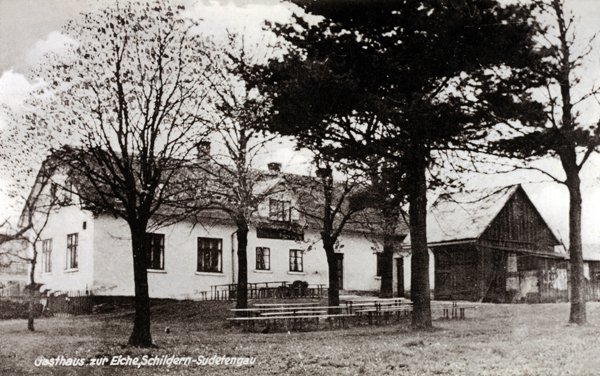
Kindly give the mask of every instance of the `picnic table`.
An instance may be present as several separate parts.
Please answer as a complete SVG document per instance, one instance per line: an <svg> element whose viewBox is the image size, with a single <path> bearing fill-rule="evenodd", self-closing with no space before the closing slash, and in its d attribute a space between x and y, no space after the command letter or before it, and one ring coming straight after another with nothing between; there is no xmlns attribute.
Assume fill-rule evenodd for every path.
<svg viewBox="0 0 600 376"><path fill-rule="evenodd" d="M280 292L282 288L286 288L290 281L270 281L266 282L247 283L249 298L275 298L282 297ZM237 291L237 283L231 284L211 285L211 291L212 297L217 300L235 299Z"/></svg>
<svg viewBox="0 0 600 376"><path fill-rule="evenodd" d="M455 319L465 319L465 309L473 309L477 308L478 304L470 304L467 302L458 302L454 301L450 302L432 301L431 306L432 311L441 311L443 318L448 319L452 318Z"/></svg>

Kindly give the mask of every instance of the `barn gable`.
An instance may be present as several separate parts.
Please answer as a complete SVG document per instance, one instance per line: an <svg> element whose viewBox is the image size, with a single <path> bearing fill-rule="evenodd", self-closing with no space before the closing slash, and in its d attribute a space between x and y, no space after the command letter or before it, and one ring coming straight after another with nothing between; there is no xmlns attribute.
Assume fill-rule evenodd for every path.
<svg viewBox="0 0 600 376"><path fill-rule="evenodd" d="M428 241L435 258L435 299L457 299L499 301L553 301L566 299L567 281L566 254L561 251L561 244L520 185L443 195L433 204L428 217Z"/></svg>
<svg viewBox="0 0 600 376"><path fill-rule="evenodd" d="M491 222L478 239L483 243L498 249L552 254L559 253L555 251L561 244L528 197L524 190L519 185L506 202L498 214Z"/></svg>
<svg viewBox="0 0 600 376"><path fill-rule="evenodd" d="M508 187L492 188L440 195L429 211L427 221L428 244L433 245L460 242L471 242L479 240L492 242L497 246L517 250L530 249L554 253L554 248L561 245L559 241L520 185L513 185Z"/></svg>

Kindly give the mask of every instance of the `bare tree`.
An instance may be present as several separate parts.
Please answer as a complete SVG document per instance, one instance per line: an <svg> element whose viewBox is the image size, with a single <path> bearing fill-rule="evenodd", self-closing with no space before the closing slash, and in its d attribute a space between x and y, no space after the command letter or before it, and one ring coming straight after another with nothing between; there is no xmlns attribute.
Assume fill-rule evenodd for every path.
<svg viewBox="0 0 600 376"><path fill-rule="evenodd" d="M196 146L205 140L208 132L204 106L208 90L209 63L207 59L205 39L194 31L197 22L182 17L183 6L175 6L162 1L149 3L118 3L95 14L86 14L80 19L69 22L64 31L76 41L67 55L51 56L39 72L48 84L45 89L50 95L36 107L36 113L46 121L68 128L73 144L54 150L51 160L64 167L75 183L73 190L93 213L109 213L126 221L130 229L135 283L135 314L133 331L129 339L130 346L153 347L150 331L150 305L148 289L149 246L148 232L191 216L199 209L198 185L204 180L204 174L197 169Z"/></svg>
<svg viewBox="0 0 600 376"><path fill-rule="evenodd" d="M34 331L34 322L36 305L39 301L39 290L41 285L36 282L35 277L40 254L39 249L42 239L42 235L48 224L51 218L51 215L56 213L60 208L72 204L68 195L58 191L58 184L52 181L57 167L49 163L42 164L42 166L29 196L26 201L20 220L20 227L29 229L22 238L30 245L30 251L28 255L22 255L16 254L12 256L27 262L30 266L28 292L30 296L28 322L28 330ZM46 263L50 260L42 260Z"/></svg>
<svg viewBox="0 0 600 376"><path fill-rule="evenodd" d="M316 177L292 175L286 176L286 185L297 198L297 204L295 209L305 217L308 226L313 226L319 230L328 265L328 306L339 306L339 276L337 264L336 251L339 238L347 224L356 218L356 214L366 209L367 203L359 193L363 191L365 187L364 179L361 174L356 174L344 169L343 164L333 162L321 155L315 158ZM345 178L340 181L334 180L333 172L336 167L341 168Z"/></svg>
<svg viewBox="0 0 600 376"><path fill-rule="evenodd" d="M583 263L581 239L581 223L582 201L580 172L593 153L598 151L600 146L600 136L598 132L598 124L589 123L578 109L586 104L600 93L600 88L595 85L581 90L577 90L588 81L579 70L592 50L594 36L578 53L574 16L565 14L564 1L558 0L551 0L546 2L540 1L541 17L549 17L553 24L540 30L541 37L540 52L545 57L544 63L538 67L537 72L545 81L544 117L538 126L513 127L508 137L490 144L491 153L520 159L523 163L519 168L539 171L556 182L567 186L569 194L569 249L571 269L571 306L569 322L581 324L586 322ZM545 157L552 157L560 162L564 178L550 170L538 167L534 162Z"/></svg>
<svg viewBox="0 0 600 376"><path fill-rule="evenodd" d="M36 267L39 260L39 247L42 234L48 223L52 214L57 212L60 207L69 204L58 191L58 185L51 180L57 168L48 162L42 165L23 207L16 231L3 238L3 243L10 242L20 242L28 245L28 249L10 248L0 251L0 255L6 256L10 259L25 262L29 265L29 281L26 290L30 296L29 305L28 330L34 331L34 321L36 304L39 300L39 289L41 285L36 282Z"/></svg>
<svg viewBox="0 0 600 376"><path fill-rule="evenodd" d="M35 281L36 269L39 259L38 244L42 233L48 223L50 216L64 204L68 204L58 192L59 184L51 180L57 167L49 162L43 162L52 147L58 145L62 135L60 129L54 129L28 107L20 111L3 106L0 111L4 112L4 119L8 120L6 127L0 130L0 138L2 142L0 149L0 172L9 183L2 192L9 199L5 204L5 220L0 227L6 231L0 242L0 244L11 242L25 245L25 250L21 247L8 247L0 252L8 259L29 265L29 283L25 289L30 295L28 329L34 331L34 310L39 297L39 284ZM38 103L37 98L31 97L29 103ZM18 217L18 221L11 221L11 216Z"/></svg>
<svg viewBox="0 0 600 376"><path fill-rule="evenodd" d="M213 206L227 213L236 226L238 267L236 296L238 309L247 308L247 255L248 233L255 220L255 215L259 207L267 198L283 189L280 176L257 168L256 161L265 151L265 146L274 139L260 131L268 107L264 99L255 88L256 82L255 69L267 60L263 55L267 50L261 49L261 44L247 44L243 35L229 33L227 41L213 51L219 55L212 59L215 72L211 79L214 89L211 93L212 112L216 130L212 137L222 149L209 157L210 161L205 170L211 178L210 191L206 194Z"/></svg>

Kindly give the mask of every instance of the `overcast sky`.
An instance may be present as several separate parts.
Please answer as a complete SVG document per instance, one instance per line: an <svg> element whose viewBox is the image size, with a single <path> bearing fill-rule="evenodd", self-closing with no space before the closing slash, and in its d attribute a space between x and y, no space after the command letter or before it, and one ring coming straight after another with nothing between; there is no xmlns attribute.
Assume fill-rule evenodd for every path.
<svg viewBox="0 0 600 376"><path fill-rule="evenodd" d="M92 11L107 4L109 0L0 0L0 103L17 111L25 97L39 82L28 74L30 68L35 68L46 51L60 49L66 38L60 34L61 28L68 20L77 17L78 13ZM184 3L190 16L203 19L207 32L219 32L227 28L236 28L247 34L257 34L265 18L278 21L285 21L291 13L290 6L277 0L247 0L211 1L179 0ZM535 183L524 186L542 214L564 240L568 236L567 216L568 202L565 188L557 185ZM600 158L594 158L584 172L583 187L584 203L583 242L600 242ZM591 36L600 26L600 0L567 0L567 7L581 19L577 27L580 35ZM288 170L301 169L308 156L293 154L291 143L285 142L264 159L282 162ZM536 176L519 174L512 176L474 178L469 182L469 186L496 185L539 180ZM600 47L589 58L585 80L590 82L600 76ZM599 106L591 106L586 117L595 122L600 116ZM0 128L4 120L0 118Z"/></svg>

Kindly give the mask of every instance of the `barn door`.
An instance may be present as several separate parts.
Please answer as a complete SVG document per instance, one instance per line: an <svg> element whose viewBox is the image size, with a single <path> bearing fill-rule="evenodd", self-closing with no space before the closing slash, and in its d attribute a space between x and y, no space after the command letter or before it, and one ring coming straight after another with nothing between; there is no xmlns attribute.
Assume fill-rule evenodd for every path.
<svg viewBox="0 0 600 376"><path fill-rule="evenodd" d="M436 271L435 276L435 299L450 299L452 294L453 286L451 275L451 271L447 271L439 270L441 271Z"/></svg>

